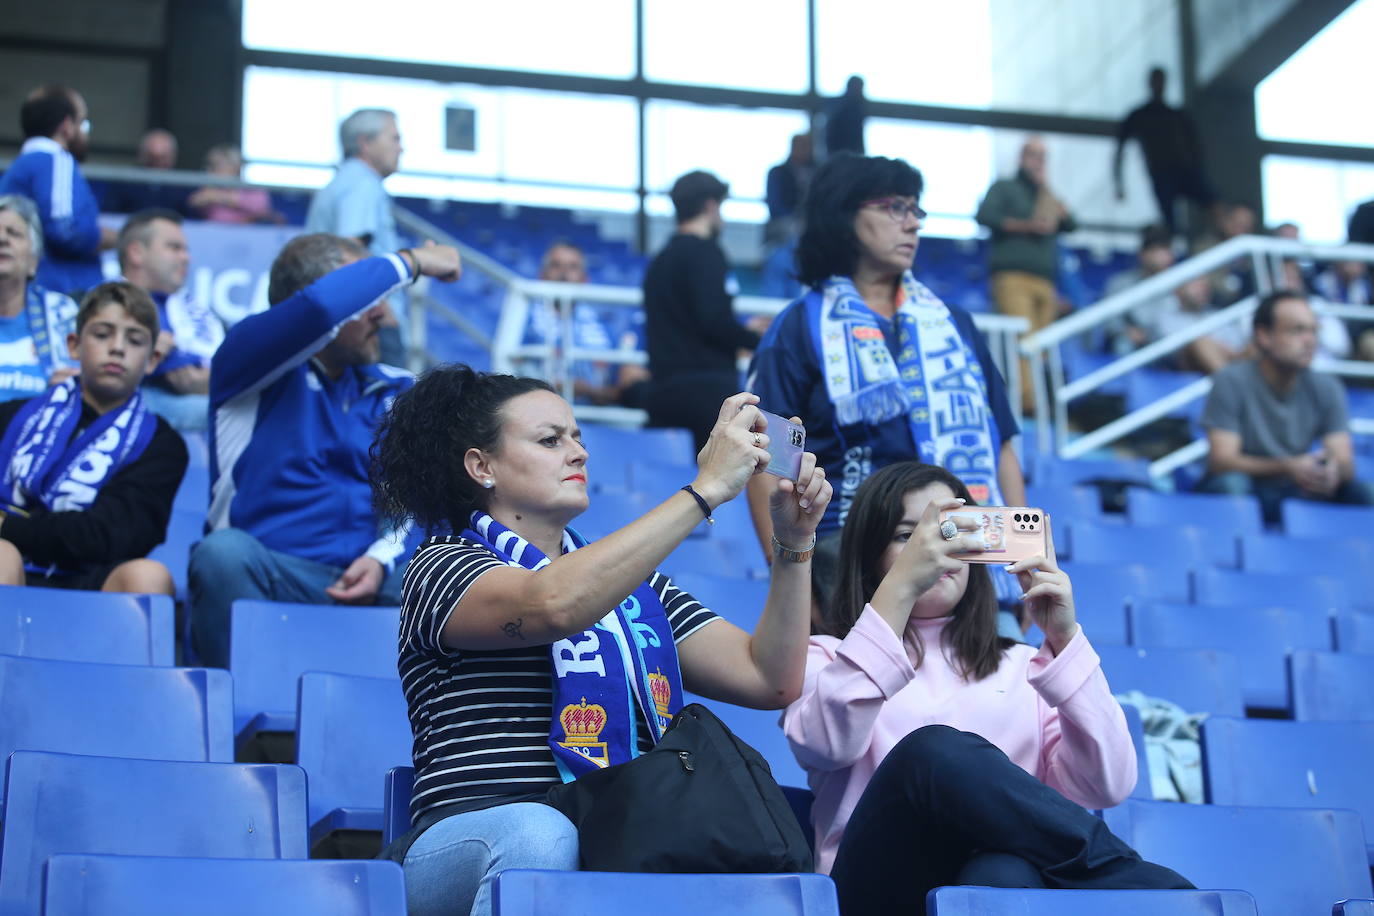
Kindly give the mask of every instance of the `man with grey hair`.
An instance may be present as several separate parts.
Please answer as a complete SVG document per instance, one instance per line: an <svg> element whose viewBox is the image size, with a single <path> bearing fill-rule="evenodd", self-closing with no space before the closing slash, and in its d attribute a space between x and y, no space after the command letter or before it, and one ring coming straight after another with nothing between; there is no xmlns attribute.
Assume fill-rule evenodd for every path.
<svg viewBox="0 0 1374 916"><path fill-rule="evenodd" d="M75 331L76 303L65 294L44 289L33 280L43 252L41 217L34 203L21 195L0 195L0 401L32 397L74 373L74 364L68 357L67 336Z"/></svg>
<svg viewBox="0 0 1374 916"><path fill-rule="evenodd" d="M306 219L306 232L327 233L356 240L373 255L384 255L397 249L400 244L392 211L392 202L383 185L384 179L397 171L402 148L395 113L389 110L368 108L355 111L340 124L339 133L344 159L332 181L313 197ZM405 366L403 297L395 296L387 303L391 312L384 316L380 333L382 363Z"/></svg>
<svg viewBox="0 0 1374 916"><path fill-rule="evenodd" d="M455 280L462 269L456 249L432 245L371 257L353 238L307 233L288 242L273 263L269 278L269 310L246 318L229 330L211 361L209 394L212 498L207 520L208 535L192 551L189 574L192 625L203 664L227 666L230 609L234 600L249 598L306 603L397 604L401 579L404 537L383 530L371 505L367 455L375 428L394 396L414 383L409 372L378 363L378 333L384 297L422 275Z"/></svg>

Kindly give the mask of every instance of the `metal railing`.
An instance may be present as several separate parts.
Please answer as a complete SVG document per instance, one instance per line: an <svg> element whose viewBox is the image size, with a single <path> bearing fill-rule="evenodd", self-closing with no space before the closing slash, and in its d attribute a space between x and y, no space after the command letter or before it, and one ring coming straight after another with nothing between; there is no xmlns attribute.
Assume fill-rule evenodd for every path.
<svg viewBox="0 0 1374 916"><path fill-rule="evenodd" d="M1052 452L1064 458L1077 458L1116 442L1182 406L1207 396L1212 381L1205 377L1086 433L1073 437L1069 421L1070 403L1131 372L1177 352L1193 342L1229 325L1245 326L1261 298L1278 287L1284 261L1290 260L1329 261L1352 260L1374 263L1374 245L1320 245L1270 237L1244 236L1230 239L1024 338L1020 351L1029 358L1036 409L1038 444L1042 452ZM1073 380L1066 380L1061 346L1067 341L1086 334L1140 306L1164 301L1186 282L1230 267L1238 262L1247 262L1254 278L1256 293L1216 312L1200 313L1197 321ZM1151 463L1150 474L1159 478L1207 454L1206 439L1198 439ZM1322 363L1320 370L1343 377L1374 378L1374 364L1351 360L1333 360ZM1318 314L1374 322L1374 307L1329 304L1314 301ZM1374 420L1357 420L1350 424L1353 432L1374 433Z"/></svg>

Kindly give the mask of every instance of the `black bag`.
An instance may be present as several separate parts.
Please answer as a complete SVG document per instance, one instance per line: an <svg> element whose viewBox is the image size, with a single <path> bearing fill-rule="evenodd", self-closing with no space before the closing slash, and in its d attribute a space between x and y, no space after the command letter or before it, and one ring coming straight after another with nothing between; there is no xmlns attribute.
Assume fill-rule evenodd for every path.
<svg viewBox="0 0 1374 916"><path fill-rule="evenodd" d="M655 748L628 762L587 774L549 790L547 801L578 826L582 868L595 871L703 873L772 873L813 871L813 860L807 839L763 757L735 735L708 709L698 704L688 704L676 716Z"/></svg>

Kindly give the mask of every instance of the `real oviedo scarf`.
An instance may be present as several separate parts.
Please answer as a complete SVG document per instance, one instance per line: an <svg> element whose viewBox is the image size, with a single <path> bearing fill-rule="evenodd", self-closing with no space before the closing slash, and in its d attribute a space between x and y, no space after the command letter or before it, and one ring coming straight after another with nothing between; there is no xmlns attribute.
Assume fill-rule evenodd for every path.
<svg viewBox="0 0 1374 916"><path fill-rule="evenodd" d="M806 296L807 316L821 369L838 425L880 424L905 414L921 461L944 467L965 482L977 503L996 506L1003 503L997 479L997 460L1000 444L996 421L989 407L983 367L954 322L947 306L908 271L901 279L902 301L894 317L898 352L895 361L882 332L885 320L866 305L849 278L836 276L826 281L822 290Z"/></svg>
<svg viewBox="0 0 1374 916"><path fill-rule="evenodd" d="M563 780L568 783L582 774L627 761L638 755L637 728L643 726L656 744L682 703L681 677L670 623L658 594L645 582L591 627L550 645L554 682L549 745ZM483 512L474 512L463 537L487 547L509 565L537 571L552 562L536 547ZM584 546L586 541L570 529L563 532L563 551L567 552Z"/></svg>

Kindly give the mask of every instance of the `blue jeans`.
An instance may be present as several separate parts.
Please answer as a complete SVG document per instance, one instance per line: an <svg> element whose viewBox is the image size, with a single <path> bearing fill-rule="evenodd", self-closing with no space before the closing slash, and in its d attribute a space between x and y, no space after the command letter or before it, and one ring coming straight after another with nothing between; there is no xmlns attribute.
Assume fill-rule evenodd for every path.
<svg viewBox="0 0 1374 916"><path fill-rule="evenodd" d="M512 868L576 871L580 862L577 829L562 813L542 803L514 803L448 817L427 829L412 845L404 861L408 916L487 916L492 912L492 883L499 872Z"/></svg>
<svg viewBox="0 0 1374 916"><path fill-rule="evenodd" d="M190 554L188 582L192 631L201 665L228 668L230 611L234 600L255 599L300 603L331 604L335 602L324 592L343 572L342 568L303 559L269 549L251 535L239 529L230 528L212 532L194 546ZM399 605L403 563L384 580L376 600L377 605Z"/></svg>
<svg viewBox="0 0 1374 916"><path fill-rule="evenodd" d="M174 428L180 431L201 431L207 429L209 408L207 394L179 394L151 385L145 385L141 390L149 409L166 420Z"/></svg>
<svg viewBox="0 0 1374 916"><path fill-rule="evenodd" d="M1353 479L1345 482L1328 498L1324 500L1301 490L1292 480L1285 478L1258 478L1236 471L1207 476L1196 489L1200 492L1234 495L1255 495L1259 500L1264 520L1267 524L1278 525L1282 522L1281 503L1287 499L1304 499L1352 505L1374 505L1374 488L1367 482Z"/></svg>

